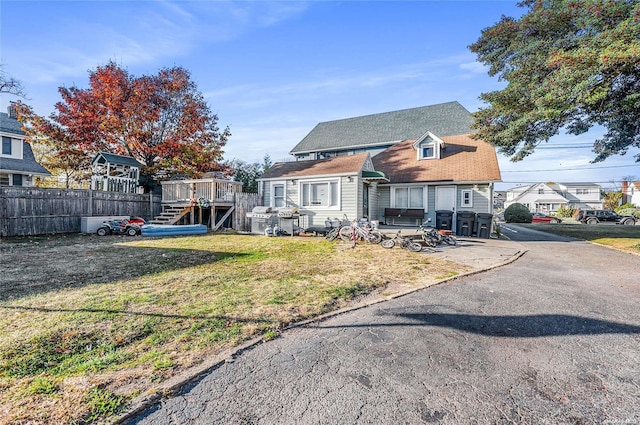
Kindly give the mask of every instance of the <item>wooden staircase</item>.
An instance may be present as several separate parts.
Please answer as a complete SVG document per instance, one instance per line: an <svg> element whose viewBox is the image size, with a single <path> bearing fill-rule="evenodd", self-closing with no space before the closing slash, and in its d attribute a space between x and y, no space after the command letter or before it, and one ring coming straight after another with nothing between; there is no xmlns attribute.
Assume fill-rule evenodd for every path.
<svg viewBox="0 0 640 425"><path fill-rule="evenodd" d="M191 211L191 207L167 207L160 215L149 221L150 224L157 224L172 225L176 223L183 217Z"/></svg>

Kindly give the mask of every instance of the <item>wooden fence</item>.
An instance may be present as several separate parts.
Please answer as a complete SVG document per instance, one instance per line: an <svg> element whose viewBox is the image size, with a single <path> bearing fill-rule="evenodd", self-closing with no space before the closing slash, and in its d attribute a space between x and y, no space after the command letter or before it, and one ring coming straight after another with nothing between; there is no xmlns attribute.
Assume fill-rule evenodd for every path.
<svg viewBox="0 0 640 425"><path fill-rule="evenodd" d="M0 187L0 237L20 236L63 233L81 232L81 217L100 216L123 216L130 215L143 217L148 220L161 212L161 199L160 195L140 194L132 194L87 190L65 189L50 189L31 187Z"/></svg>
<svg viewBox="0 0 640 425"><path fill-rule="evenodd" d="M251 222L249 218L247 218L247 213L252 211L253 208L262 204L261 197L256 193L236 193L235 194L235 208L234 221L233 225L235 230L246 231L251 231Z"/></svg>

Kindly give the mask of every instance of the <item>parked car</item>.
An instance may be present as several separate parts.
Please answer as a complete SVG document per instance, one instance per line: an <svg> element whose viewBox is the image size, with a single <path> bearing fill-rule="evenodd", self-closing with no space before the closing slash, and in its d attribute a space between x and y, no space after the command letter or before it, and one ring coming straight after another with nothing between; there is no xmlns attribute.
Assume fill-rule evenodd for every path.
<svg viewBox="0 0 640 425"><path fill-rule="evenodd" d="M562 220L556 217L549 216L541 213L535 213L533 214L532 215L532 223L560 223L563 221Z"/></svg>
<svg viewBox="0 0 640 425"><path fill-rule="evenodd" d="M636 220L634 216L619 215L612 210L581 210L578 215L578 220L582 223L591 224L593 225L601 223L612 223L624 225L636 225Z"/></svg>

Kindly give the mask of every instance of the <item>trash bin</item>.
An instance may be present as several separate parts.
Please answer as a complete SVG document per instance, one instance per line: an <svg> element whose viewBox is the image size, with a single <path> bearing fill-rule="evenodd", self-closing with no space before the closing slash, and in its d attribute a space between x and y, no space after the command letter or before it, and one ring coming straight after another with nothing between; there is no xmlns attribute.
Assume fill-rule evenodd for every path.
<svg viewBox="0 0 640 425"><path fill-rule="evenodd" d="M491 233L492 222L493 214L489 213L477 213L476 215L475 230L476 236L480 238L489 238Z"/></svg>
<svg viewBox="0 0 640 425"><path fill-rule="evenodd" d="M476 213L472 211L459 211L457 214L457 228L456 234L459 236L465 236L469 237L473 235Z"/></svg>
<svg viewBox="0 0 640 425"><path fill-rule="evenodd" d="M436 228L441 229L452 230L452 225L453 211L443 210L436 210Z"/></svg>

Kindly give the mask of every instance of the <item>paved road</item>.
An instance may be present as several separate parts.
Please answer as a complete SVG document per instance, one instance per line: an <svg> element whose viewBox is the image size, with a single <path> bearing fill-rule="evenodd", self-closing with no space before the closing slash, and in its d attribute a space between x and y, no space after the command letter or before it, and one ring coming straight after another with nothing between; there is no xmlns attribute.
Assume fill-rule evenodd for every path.
<svg viewBox="0 0 640 425"><path fill-rule="evenodd" d="M246 352L186 389L185 393L169 400L131 422L139 424L452 424L640 424L640 257L581 242L522 242L529 251L519 260L507 266L339 316L308 327L289 331L282 337Z"/></svg>

